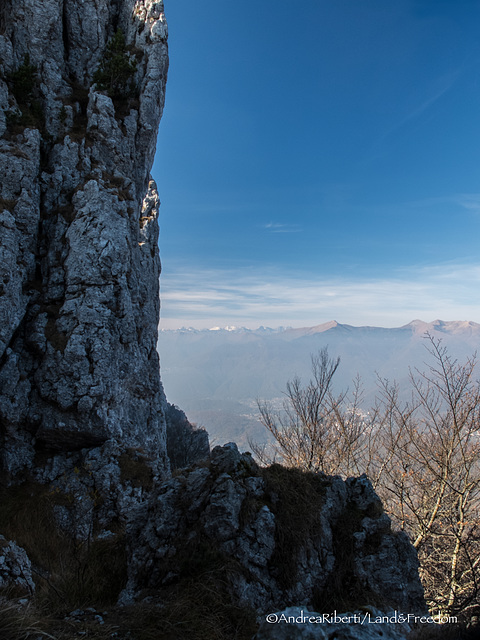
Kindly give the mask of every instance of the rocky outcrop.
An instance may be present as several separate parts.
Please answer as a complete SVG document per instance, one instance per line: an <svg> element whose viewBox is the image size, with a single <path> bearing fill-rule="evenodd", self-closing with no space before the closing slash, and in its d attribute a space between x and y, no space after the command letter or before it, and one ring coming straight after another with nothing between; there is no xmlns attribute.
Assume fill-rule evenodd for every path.
<svg viewBox="0 0 480 640"><path fill-rule="evenodd" d="M35 585L33 580L31 563L26 552L13 541L7 541L4 536L0 535L0 591L14 593L16 596L21 595L30 595L34 593L35 589Z"/></svg>
<svg viewBox="0 0 480 640"><path fill-rule="evenodd" d="M156 343L159 313L158 194L149 173L154 156L158 126L162 114L168 63L163 3L150 0L86 0L81 3L58 0L6 0L0 8L0 302L0 438L4 469L12 473L31 465L36 451L43 448L53 451L72 451L99 445L112 439L127 447L142 447L154 452L160 468L165 466L165 422ZM123 69L123 76L100 82L97 70L108 72L113 56Z"/></svg>
<svg viewBox="0 0 480 640"><path fill-rule="evenodd" d="M208 432L203 428L190 423L185 413L176 406L167 402L165 414L166 414L166 431L167 451L172 471L179 468L183 468L205 459L209 457L210 451Z"/></svg>
<svg viewBox="0 0 480 640"><path fill-rule="evenodd" d="M274 611L285 606L312 603L326 610L344 607L347 602L354 606L374 604L382 608L393 607L411 613L426 610L418 574L417 554L404 533L392 531L390 521L366 476L344 480L337 476L331 477L285 469L277 465L260 470L248 454L240 454L234 443L213 449L210 464L186 470L160 485L146 503L136 511L127 529L129 544L129 581L121 600L126 602L146 593L182 582L187 567L202 566L206 558L223 563L225 580L235 603L263 612Z"/></svg>

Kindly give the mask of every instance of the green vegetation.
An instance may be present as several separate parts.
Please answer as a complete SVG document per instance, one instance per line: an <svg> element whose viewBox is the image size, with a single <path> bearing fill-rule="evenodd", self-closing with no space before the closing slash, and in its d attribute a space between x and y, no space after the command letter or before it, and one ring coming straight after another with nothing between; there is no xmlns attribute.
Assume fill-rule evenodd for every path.
<svg viewBox="0 0 480 640"><path fill-rule="evenodd" d="M30 63L30 58L29 54L26 54L22 65L14 72L9 76L9 80L13 94L18 103L22 105L30 104L33 98L35 85L37 80L37 67Z"/></svg>
<svg viewBox="0 0 480 640"><path fill-rule="evenodd" d="M134 82L134 76L137 66L135 58L128 51L125 42L125 38L122 30L118 29L107 45L103 59L93 77L93 81L97 84L97 90L104 91L114 100L123 100L134 96L136 89Z"/></svg>
<svg viewBox="0 0 480 640"><path fill-rule="evenodd" d="M29 53L24 56L24 62L12 73L8 76L7 81L21 111L21 115L12 111L7 112L7 124L10 130L14 130L17 127L34 127L43 130L44 126L44 115L42 106L40 102L36 97L38 86L37 67L31 63Z"/></svg>

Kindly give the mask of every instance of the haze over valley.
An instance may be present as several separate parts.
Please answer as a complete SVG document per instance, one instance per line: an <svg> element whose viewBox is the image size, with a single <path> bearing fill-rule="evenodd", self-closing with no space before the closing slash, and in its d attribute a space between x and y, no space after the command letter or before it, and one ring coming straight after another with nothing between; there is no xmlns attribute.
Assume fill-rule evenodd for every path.
<svg viewBox="0 0 480 640"><path fill-rule="evenodd" d="M416 320L397 328L387 328L364 326L357 327L333 321L311 327L274 329L262 327L254 330L234 327L205 329L186 328L160 331L158 348L161 355L162 378L169 401L181 407L192 421L206 428L214 445L234 440L241 448L248 449L248 437L260 442L266 440L266 431L257 419L256 398L280 403L286 383L296 375L307 381L310 376L311 355L326 346L331 357L340 357L340 366L335 376L335 387L338 391L352 388L352 381L359 373L364 389L364 402L366 409L373 403L377 390L378 377L397 381L404 396L408 393L409 368L425 371L432 362L427 350L428 342L425 338L427 332L449 349L450 354L462 361L474 354L480 343L480 324L467 321L440 321L427 322Z"/></svg>

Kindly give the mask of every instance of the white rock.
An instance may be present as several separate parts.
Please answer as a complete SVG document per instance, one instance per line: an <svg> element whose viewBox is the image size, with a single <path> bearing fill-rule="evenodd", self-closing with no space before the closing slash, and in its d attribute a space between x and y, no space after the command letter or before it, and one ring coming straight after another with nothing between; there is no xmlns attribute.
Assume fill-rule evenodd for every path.
<svg viewBox="0 0 480 640"><path fill-rule="evenodd" d="M23 65L26 54L36 67L35 98L43 109L44 123L38 119L18 134L5 131L6 111L28 111L24 104L16 105L11 84L0 81L0 181L0 358L0 418L6 429L2 450L3 466L13 473L32 463L33 455L32 438L53 450L68 451L99 445L109 439L121 440L124 447L142 447L156 454L159 469L166 468L164 398L156 349L159 314L158 195L150 174L164 100L168 61L163 3L149 0L88 0L66 3L60 0L8 0L0 43L0 59L7 74ZM138 88L138 99L122 106L92 87L92 76L101 61L117 21L128 43L139 52L135 81Z"/></svg>

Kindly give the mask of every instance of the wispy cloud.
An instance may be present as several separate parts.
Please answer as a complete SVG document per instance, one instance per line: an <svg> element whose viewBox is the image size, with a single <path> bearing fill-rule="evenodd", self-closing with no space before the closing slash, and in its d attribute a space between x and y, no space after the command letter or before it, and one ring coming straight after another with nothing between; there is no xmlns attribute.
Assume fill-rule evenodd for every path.
<svg viewBox="0 0 480 640"><path fill-rule="evenodd" d="M452 205L458 209L463 209L475 213L480 213L480 193L458 193L453 195L425 198L404 203L400 206L405 206L411 208L437 207L447 205Z"/></svg>
<svg viewBox="0 0 480 640"><path fill-rule="evenodd" d="M403 116L401 116L375 141L369 154L366 158L367 162L381 157L385 152L385 146L396 133L407 125L420 117L453 88L457 80L464 70L464 65L463 65L438 78L428 87L427 87L423 96L412 97L410 107L405 107Z"/></svg>
<svg viewBox="0 0 480 640"><path fill-rule="evenodd" d="M324 278L307 274L285 274L273 269L236 271L214 270L191 271L182 269L162 275L162 328L193 326L201 328L236 324L254 328L260 325L277 326L283 325L298 326L313 325L334 319L340 322L356 325L399 326L417 318L429 321L437 318L480 321L480 302L477 297L480 286L480 264L448 264L405 270L386 277L364 279Z"/></svg>
<svg viewBox="0 0 480 640"><path fill-rule="evenodd" d="M463 66L455 70L438 78L435 83L430 89L429 95L425 97L425 99L409 111L400 122L396 125L395 130L401 127L406 123L419 117L441 98L445 94L453 87L459 76L463 68Z"/></svg>
<svg viewBox="0 0 480 640"><path fill-rule="evenodd" d="M480 193L471 193L469 194L460 194L453 198L456 203L465 209L472 211L476 213L480 213Z"/></svg>
<svg viewBox="0 0 480 640"><path fill-rule="evenodd" d="M290 224L276 223L270 222L261 226L262 228L272 233L297 233L301 231L301 227L297 224Z"/></svg>

